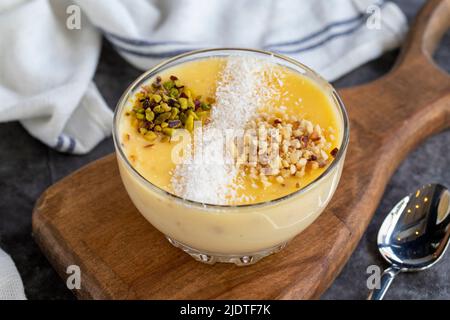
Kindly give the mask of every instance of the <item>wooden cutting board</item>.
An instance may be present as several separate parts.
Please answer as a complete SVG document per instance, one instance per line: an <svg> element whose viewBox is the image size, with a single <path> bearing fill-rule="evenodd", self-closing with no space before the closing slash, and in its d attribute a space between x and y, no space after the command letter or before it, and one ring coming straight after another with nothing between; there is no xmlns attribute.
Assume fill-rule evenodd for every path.
<svg viewBox="0 0 450 320"><path fill-rule="evenodd" d="M439 40L450 24L450 0L432 0L425 5L418 17L396 65L390 73L372 83L339 91L347 108L351 124L350 143L342 179L332 202L320 217L282 251L248 267L238 267L228 264L205 265L195 261L180 250L171 246L162 234L155 229L140 215L131 202L121 182L114 155L108 156L85 167L50 187L37 202L33 215L33 231L35 239L57 271L66 280L66 267L75 264L81 268L81 290L73 290L79 298L96 299L208 299L212 298L263 299L292 299L317 298L333 281L353 251L372 217L390 177L403 158L423 139L450 126L450 77L436 66L430 58Z"/></svg>

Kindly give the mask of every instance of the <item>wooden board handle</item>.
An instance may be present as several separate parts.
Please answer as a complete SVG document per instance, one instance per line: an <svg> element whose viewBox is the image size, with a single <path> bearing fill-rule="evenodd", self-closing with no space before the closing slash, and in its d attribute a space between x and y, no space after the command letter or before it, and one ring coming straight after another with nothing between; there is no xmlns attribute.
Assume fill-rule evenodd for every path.
<svg viewBox="0 0 450 320"><path fill-rule="evenodd" d="M396 64L397 67L408 65L410 61L420 57L424 58L431 62L433 55L443 36L450 26L450 0L429 0L421 10L415 20L414 26L409 33Z"/></svg>
<svg viewBox="0 0 450 320"><path fill-rule="evenodd" d="M372 82L355 87L338 90L347 108L351 125L350 142L348 152L352 157L346 162L342 179L354 180L353 172L367 172L348 189L339 188L334 198L350 194L354 200L352 206L342 204L333 208L339 217L359 239L369 222L387 183L398 165L413 148L426 138L450 126L450 76L432 61L432 56L442 36L450 25L450 0L429 0L420 11L410 31L394 68L386 75ZM359 190L359 186L365 186L364 190Z"/></svg>

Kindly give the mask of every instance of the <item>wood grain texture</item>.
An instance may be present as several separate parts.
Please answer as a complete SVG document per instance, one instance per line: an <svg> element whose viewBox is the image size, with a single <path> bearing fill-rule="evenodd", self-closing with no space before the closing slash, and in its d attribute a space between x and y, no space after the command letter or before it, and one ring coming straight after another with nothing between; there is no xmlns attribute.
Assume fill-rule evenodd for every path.
<svg viewBox="0 0 450 320"><path fill-rule="evenodd" d="M238 267L227 264L205 265L195 261L180 250L171 246L164 237L141 216L132 204L121 182L114 155L107 156L83 168L49 188L40 198L33 213L33 232L36 240L52 264L65 280L67 265L78 264L82 272L82 288L74 292L79 298L100 299L215 299L294 299L317 298L333 281L353 251L367 226L378 204L388 180L402 159L419 143L428 136L450 126L450 77L432 62L431 56L440 38L450 24L450 0L432 0L427 3L419 15L396 65L390 73L372 83L339 91L348 111L351 125L350 142L341 182L331 203L321 216L282 251L248 267Z"/></svg>

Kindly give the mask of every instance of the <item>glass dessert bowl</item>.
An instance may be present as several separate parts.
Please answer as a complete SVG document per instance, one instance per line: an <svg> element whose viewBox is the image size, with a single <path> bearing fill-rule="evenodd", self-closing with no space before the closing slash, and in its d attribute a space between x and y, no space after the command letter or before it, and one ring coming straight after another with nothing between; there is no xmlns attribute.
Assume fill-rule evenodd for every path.
<svg viewBox="0 0 450 320"><path fill-rule="evenodd" d="M349 125L344 105L336 92L330 84L309 68L292 59L267 52L243 49L214 49L196 51L181 55L157 65L134 81L120 99L114 114L113 136L121 178L132 201L138 210L151 224L165 235L170 243L186 252L197 260L205 263L226 262L238 265L248 265L282 249L288 242L311 224L323 211L332 197L340 179L349 138ZM322 117L321 112L305 103L306 112L297 101L291 118L286 115L286 124L295 132L298 128L303 134L296 137L291 133L290 139L299 145L296 150L293 142L289 150L300 154L295 163L283 167L283 161L295 156L286 151L279 165L281 171L274 176L257 183L251 178L254 190L248 187L251 197L245 197L238 201L203 201L201 197L184 196L166 186L168 171L173 176L175 171L189 176L194 167L188 167L178 171L170 166L168 159L161 157L170 145L153 141L157 137L171 134L172 126L189 127L185 115L191 114L183 99L191 101L190 92L173 73L180 73L191 79L191 84L195 87L195 80L202 78L204 83L212 80L207 77L209 73L225 74L223 64L235 57L245 57L259 59L284 70L284 81L278 81L280 87L289 87L289 81L309 86L301 87L316 93L310 95L310 100L320 96L333 114L334 129L323 130L323 136L317 137L317 132L322 133L319 125L313 127L309 121L294 121L296 112L307 114L318 119ZM207 110L214 124L214 113L209 109L220 107L225 90L218 90L216 85L211 92L217 92L218 101L207 104L196 97L191 110L200 116ZM278 119L276 114L271 118L264 113L270 126L281 128L285 123ZM161 106L167 107L167 116L172 111L172 120L157 121ZM204 183L203 194L214 188L217 178ZM177 89L169 106L163 103L173 88ZM244 173L252 172L253 177L260 177L260 172L254 173L254 169L248 167ZM291 183L297 177L306 181L301 188L299 183ZM249 114L244 112L242 117L234 117L235 122ZM130 123L138 123L136 133ZM195 189L199 177L190 187ZM196 89L203 91L201 82ZM332 136L334 143L325 141ZM188 66L184 72L179 66ZM230 99L225 91L225 101ZM174 113L184 115L181 119ZM295 73L299 78L291 78ZM246 95L241 93L241 101ZM233 122L231 118L223 122ZM158 174L165 177L159 180ZM239 93L240 88L233 86ZM233 65L231 69L240 69Z"/></svg>

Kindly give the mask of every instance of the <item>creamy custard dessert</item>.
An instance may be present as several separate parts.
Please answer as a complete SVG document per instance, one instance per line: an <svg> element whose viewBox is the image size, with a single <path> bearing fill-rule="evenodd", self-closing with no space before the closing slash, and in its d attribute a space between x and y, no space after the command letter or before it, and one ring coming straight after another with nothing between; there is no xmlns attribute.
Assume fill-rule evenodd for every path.
<svg viewBox="0 0 450 320"><path fill-rule="evenodd" d="M122 98L116 111L114 136L118 155L119 167L124 184L133 202L146 219L167 236L171 243L181 248L202 262L233 262L239 265L251 264L261 258L282 248L287 242L304 229L322 212L334 192L340 177L348 136L346 115L334 90L325 82L305 67L282 58L263 53L234 50L212 50L189 54L163 64L137 80Z"/></svg>

